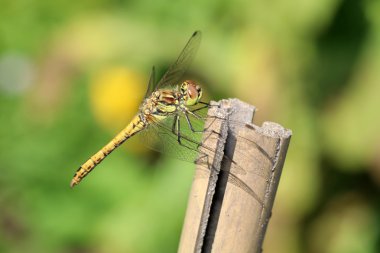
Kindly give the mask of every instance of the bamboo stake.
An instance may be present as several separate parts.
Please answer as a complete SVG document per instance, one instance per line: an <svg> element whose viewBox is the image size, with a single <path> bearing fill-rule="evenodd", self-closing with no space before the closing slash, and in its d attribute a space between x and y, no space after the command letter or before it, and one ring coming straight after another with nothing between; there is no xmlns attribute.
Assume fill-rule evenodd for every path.
<svg viewBox="0 0 380 253"><path fill-rule="evenodd" d="M189 252L237 252L241 253L248 252L260 252L269 219L291 135L291 131L286 129L275 123L265 122L261 128L251 123L256 108L235 99L214 102L209 112L203 142L208 147L212 147L216 152L209 152L209 160L212 165L208 171L204 166L197 166L189 200L178 252L182 253Z"/></svg>

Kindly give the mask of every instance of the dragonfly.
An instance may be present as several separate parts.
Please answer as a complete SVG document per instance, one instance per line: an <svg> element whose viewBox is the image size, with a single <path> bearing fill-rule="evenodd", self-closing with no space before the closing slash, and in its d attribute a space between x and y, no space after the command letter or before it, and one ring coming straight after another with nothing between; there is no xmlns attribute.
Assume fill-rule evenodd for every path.
<svg viewBox="0 0 380 253"><path fill-rule="evenodd" d="M194 125L190 119L190 116L202 121L202 117L188 107L204 104L203 108L207 107L208 103L200 101L202 94L202 88L195 82L191 80L187 80L178 85L178 83L192 61L199 47L201 39L201 32L196 30L191 37L174 64L170 66L159 82L155 83L155 67L152 68L147 90L143 101L137 114L126 127L122 130L107 144L80 166L73 178L70 185L72 187L78 184L99 164L113 151L131 137L144 130L152 129L143 135L153 143L158 143L153 139L160 135L154 134L154 130L158 127L162 129L167 129L168 118L172 119L173 123L171 127L170 132L175 135L179 145L185 145L182 140L186 137L181 136L181 128L182 118L184 117L191 131L195 133L201 133L201 130L196 130Z"/></svg>
<svg viewBox="0 0 380 253"><path fill-rule="evenodd" d="M72 187L77 185L99 164L113 151L131 137L135 135L140 135L142 140L151 148L167 154L171 154L182 160L193 162L197 162L197 157L202 157L201 150L205 150L209 153L214 151L200 142L204 133L205 118L210 104L201 100L203 93L201 86L196 82L192 80L180 81L192 61L200 45L202 35L200 31L195 31L181 52L175 63L171 65L159 81L155 81L155 67L153 67L151 73L147 89L142 103L138 112L128 125L123 129L107 144L80 166L73 178L70 185ZM261 201L251 188L236 176L231 173L229 179L233 183L251 195L260 202ZM247 173L229 157L224 157L235 167L235 171L242 174ZM256 171L255 173L266 179L268 178L260 171ZM200 164L199 159L197 164Z"/></svg>

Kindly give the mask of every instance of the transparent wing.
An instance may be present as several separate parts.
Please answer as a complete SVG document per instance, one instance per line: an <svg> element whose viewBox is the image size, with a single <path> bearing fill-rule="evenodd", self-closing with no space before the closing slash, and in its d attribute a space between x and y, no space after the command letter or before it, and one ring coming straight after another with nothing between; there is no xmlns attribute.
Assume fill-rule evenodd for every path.
<svg viewBox="0 0 380 253"><path fill-rule="evenodd" d="M204 130L204 117L207 113L207 109L204 105L197 108L191 108L191 111L197 114L200 118L189 115L187 119L184 113L179 113L169 117L164 120L154 121L143 131L138 134L143 142L149 147L155 150L169 155L178 159L190 162L194 162L199 165L201 165L207 169L212 169L212 162L208 159L211 153L213 157L215 150L201 142L203 135L212 136L207 134L208 129ZM267 180L269 175L265 175L264 172L259 169L250 169L249 167L245 170L231 158L224 154L221 154L228 163L229 161L232 174L230 171L226 171L228 174L228 181L248 193L263 205L262 201L252 189L244 182L235 175L239 174L246 174L247 172L255 174ZM239 156L247 156L236 149L234 153L239 152Z"/></svg>
<svg viewBox="0 0 380 253"><path fill-rule="evenodd" d="M206 153L210 153L215 152L213 148L209 147L204 143L202 143L202 136L212 136L207 134L208 129L204 129L206 115L208 108L204 105L199 105L191 108L191 111L199 117L190 116L189 114L187 118L184 113L179 113L172 116L168 116L166 119L158 121L154 121L143 131L138 134L142 142L147 146L152 149L178 159L190 162L202 163L206 163L207 157ZM230 157L224 154L223 155L224 158L231 163L231 166L236 174L246 174L247 172L255 174L267 180L268 176L265 172L257 168L249 168L244 169ZM238 150L234 150L235 154L237 153L242 157L251 155L249 154L245 154ZM244 123L238 122L232 122L232 124L238 124L242 125ZM198 159L203 156L202 160ZM237 136L237 138L243 138L238 136Z"/></svg>
<svg viewBox="0 0 380 253"><path fill-rule="evenodd" d="M178 115L179 119L175 116L170 116L163 120L152 122L145 130L138 134L145 145L152 149L163 153L178 159L190 162L194 162L197 158L198 154L198 147L201 142L202 132L195 133L191 131L184 116ZM203 130L203 121L194 122L194 126L200 130ZM180 129L180 143L178 138L177 129L178 131L177 125Z"/></svg>
<svg viewBox="0 0 380 253"><path fill-rule="evenodd" d="M156 90L168 86L172 86L177 85L181 78L184 74L188 68L192 61L199 47L201 40L201 31L195 31L180 54L178 58L174 64L169 67L169 68L157 84L154 90Z"/></svg>
<svg viewBox="0 0 380 253"><path fill-rule="evenodd" d="M148 85L144 98L146 98L154 91L155 83L156 85L155 78L155 66L152 67L152 68L150 77Z"/></svg>

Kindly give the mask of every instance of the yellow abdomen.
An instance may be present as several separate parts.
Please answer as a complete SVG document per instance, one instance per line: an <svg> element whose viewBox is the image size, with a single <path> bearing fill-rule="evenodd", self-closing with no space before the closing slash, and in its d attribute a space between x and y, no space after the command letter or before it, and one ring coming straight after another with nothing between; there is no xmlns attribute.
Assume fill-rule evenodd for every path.
<svg viewBox="0 0 380 253"><path fill-rule="evenodd" d="M83 164L79 168L75 174L71 182L71 187L73 187L78 184L79 184L81 180L95 168L100 162L125 141L132 136L142 130L146 127L145 123L140 119L140 115L138 115L133 118L131 122L107 144L104 147L91 157Z"/></svg>

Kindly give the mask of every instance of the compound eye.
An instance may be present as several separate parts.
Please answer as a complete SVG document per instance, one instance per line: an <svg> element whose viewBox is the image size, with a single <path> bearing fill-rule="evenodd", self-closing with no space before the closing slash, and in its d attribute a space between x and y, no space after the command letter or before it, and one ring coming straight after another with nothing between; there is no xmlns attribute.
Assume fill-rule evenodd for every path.
<svg viewBox="0 0 380 253"><path fill-rule="evenodd" d="M186 88L186 83L184 83L182 84L180 89L182 94L185 94L187 89Z"/></svg>

